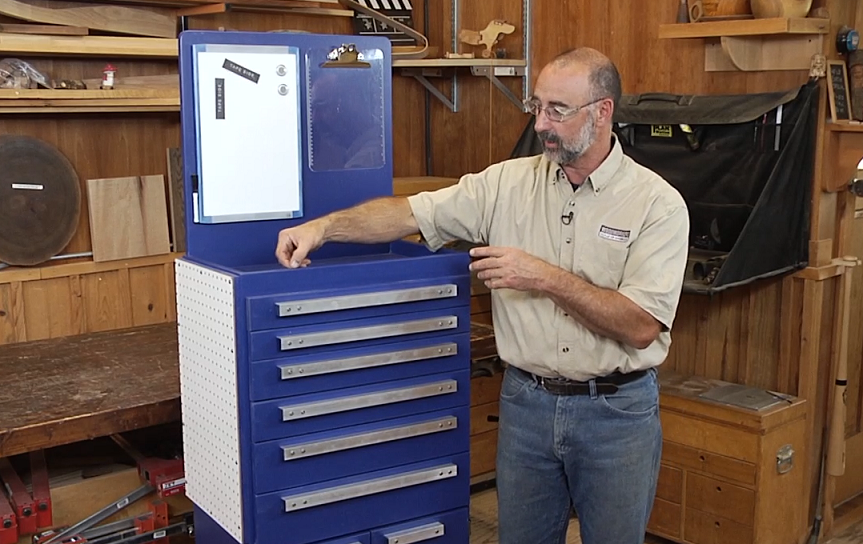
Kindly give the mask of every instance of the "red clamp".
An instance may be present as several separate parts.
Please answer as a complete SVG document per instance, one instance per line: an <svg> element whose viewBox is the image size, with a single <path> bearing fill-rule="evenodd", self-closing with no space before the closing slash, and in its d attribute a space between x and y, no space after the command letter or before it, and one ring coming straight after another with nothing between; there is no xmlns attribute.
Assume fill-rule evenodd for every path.
<svg viewBox="0 0 863 544"><path fill-rule="evenodd" d="M139 461L138 466L139 474L142 480L151 484L157 491L160 497L167 497L185 492L185 484L186 484L183 459L172 459L146 458Z"/></svg>

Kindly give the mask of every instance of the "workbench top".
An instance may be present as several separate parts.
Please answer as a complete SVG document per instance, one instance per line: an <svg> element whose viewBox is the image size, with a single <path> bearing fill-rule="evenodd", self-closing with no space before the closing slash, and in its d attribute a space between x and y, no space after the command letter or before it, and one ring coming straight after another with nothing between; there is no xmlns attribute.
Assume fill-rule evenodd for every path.
<svg viewBox="0 0 863 544"><path fill-rule="evenodd" d="M0 349L0 457L8 456L178 420L181 416L176 322L163 324L8 345Z"/></svg>

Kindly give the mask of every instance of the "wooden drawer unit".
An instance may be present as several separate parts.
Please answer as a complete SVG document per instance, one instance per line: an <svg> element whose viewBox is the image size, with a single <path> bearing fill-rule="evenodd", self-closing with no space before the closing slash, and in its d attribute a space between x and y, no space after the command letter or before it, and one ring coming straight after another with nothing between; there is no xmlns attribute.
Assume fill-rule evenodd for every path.
<svg viewBox="0 0 863 544"><path fill-rule="evenodd" d="M715 544L731 542L743 544L797 544L807 529L803 502L795 499L804 490L806 403L801 399L787 398L725 382L662 372L660 376L661 390L660 409L663 432L663 452L656 498L647 529L651 533L683 544Z"/></svg>

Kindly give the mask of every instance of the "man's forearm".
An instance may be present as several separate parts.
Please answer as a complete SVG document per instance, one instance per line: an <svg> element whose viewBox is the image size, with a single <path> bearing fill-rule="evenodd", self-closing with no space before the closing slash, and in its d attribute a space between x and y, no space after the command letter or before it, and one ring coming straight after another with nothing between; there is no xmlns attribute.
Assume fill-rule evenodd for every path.
<svg viewBox="0 0 863 544"><path fill-rule="evenodd" d="M418 232L418 225L412 213L411 208L406 198L400 197L385 197L369 201L354 207L330 214L319 219L324 228L324 241L367 243L381 243L396 240Z"/></svg>
<svg viewBox="0 0 863 544"><path fill-rule="evenodd" d="M615 291L595 286L577 276L557 267L552 266L550 272L540 284L538 288L567 313L591 331L640 349L647 347L656 337L660 330L659 324L655 319L629 299Z"/></svg>

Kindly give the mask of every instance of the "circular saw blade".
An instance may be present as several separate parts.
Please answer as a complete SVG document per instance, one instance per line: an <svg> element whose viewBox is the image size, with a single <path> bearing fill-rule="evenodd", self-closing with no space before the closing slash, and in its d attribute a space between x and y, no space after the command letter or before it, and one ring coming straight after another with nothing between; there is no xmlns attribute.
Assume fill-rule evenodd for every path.
<svg viewBox="0 0 863 544"><path fill-rule="evenodd" d="M12 265L27 266L42 263L56 255L69 243L77 228L81 209L81 191L78 176L68 159L54 147L36 138L16 135L0 135L0 219L0 262Z"/></svg>

